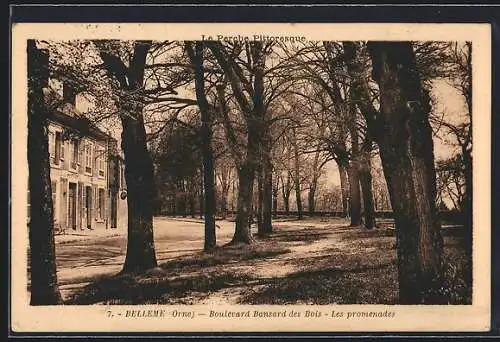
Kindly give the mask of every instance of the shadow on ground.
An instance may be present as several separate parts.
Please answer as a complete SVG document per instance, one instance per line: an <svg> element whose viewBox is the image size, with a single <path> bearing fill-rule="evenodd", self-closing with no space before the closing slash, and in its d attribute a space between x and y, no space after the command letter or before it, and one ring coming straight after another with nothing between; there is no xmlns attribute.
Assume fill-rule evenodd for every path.
<svg viewBox="0 0 500 342"><path fill-rule="evenodd" d="M210 253L198 252L172 259L142 275L122 275L98 278L72 295L66 304L198 304L216 293L233 296L238 304L395 304L398 296L397 279L396 239L394 229L385 226L370 230L345 227L280 227L265 238L259 238L253 246L238 245L218 247ZM443 290L450 304L471 304L471 289L465 283L464 278L467 268L462 243L463 233L458 230L444 231L446 278ZM278 273L279 268L284 266L291 271ZM295 248L306 249L306 253L298 253ZM255 271L266 269L265 275Z"/></svg>
<svg viewBox="0 0 500 342"><path fill-rule="evenodd" d="M219 247L210 253L199 252L191 256L176 258L162 264L157 268L151 270L143 275L126 274L96 279L90 284L73 294L66 304L77 304L81 305L90 304L192 304L209 296L212 292L225 288L236 286L242 286L252 278L247 275L239 272L225 270L225 266L248 261L263 260L267 258L286 253L291 251L280 246L269 246L257 243L253 246L238 246L238 245Z"/></svg>

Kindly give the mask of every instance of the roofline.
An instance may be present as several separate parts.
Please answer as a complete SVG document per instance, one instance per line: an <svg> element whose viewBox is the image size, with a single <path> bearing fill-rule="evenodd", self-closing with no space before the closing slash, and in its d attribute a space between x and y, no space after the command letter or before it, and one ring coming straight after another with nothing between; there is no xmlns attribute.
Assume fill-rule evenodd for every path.
<svg viewBox="0 0 500 342"><path fill-rule="evenodd" d="M82 134L82 136L88 136L99 139L104 140L111 140L117 143L117 140L94 125L90 120L79 114L75 113L75 116L71 116L66 114L59 110L51 111L53 115L49 115L48 120L56 124L72 128ZM86 126L84 131L76 125L82 121Z"/></svg>

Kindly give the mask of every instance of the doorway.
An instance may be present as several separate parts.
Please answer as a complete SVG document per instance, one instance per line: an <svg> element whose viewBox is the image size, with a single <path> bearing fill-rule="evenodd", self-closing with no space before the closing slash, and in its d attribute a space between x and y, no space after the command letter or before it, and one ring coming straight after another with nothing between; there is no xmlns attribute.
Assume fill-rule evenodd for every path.
<svg viewBox="0 0 500 342"><path fill-rule="evenodd" d="M76 183L69 183L68 196L68 225L69 225L71 229L76 230L76 199L77 187Z"/></svg>
<svg viewBox="0 0 500 342"><path fill-rule="evenodd" d="M91 225L92 219L92 187L90 186L86 186L85 189L86 200L85 205L85 210L87 227L88 229L92 229Z"/></svg>

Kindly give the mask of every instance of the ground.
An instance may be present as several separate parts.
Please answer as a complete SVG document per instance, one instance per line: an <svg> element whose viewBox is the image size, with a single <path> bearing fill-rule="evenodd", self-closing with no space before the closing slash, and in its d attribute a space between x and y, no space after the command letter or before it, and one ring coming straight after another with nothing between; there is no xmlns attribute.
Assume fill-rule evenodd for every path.
<svg viewBox="0 0 500 342"><path fill-rule="evenodd" d="M217 242L219 247L211 253L203 253L203 225L202 220L158 217L154 222L156 251L159 267L141 275L118 275L124 262L126 250L126 234L114 232L93 236L56 236L56 251L59 285L66 304L141 304L146 303L185 304L395 304L397 299L396 239L392 224L380 221L377 229L369 230L349 227L345 219L276 220L273 224L273 234L263 238L257 238L253 246L223 246L231 240L234 229L234 221L217 221ZM443 232L445 242L446 276L445 292L451 304L470 304L471 294L463 279L465 272L465 260L463 256L463 227L444 227Z"/></svg>

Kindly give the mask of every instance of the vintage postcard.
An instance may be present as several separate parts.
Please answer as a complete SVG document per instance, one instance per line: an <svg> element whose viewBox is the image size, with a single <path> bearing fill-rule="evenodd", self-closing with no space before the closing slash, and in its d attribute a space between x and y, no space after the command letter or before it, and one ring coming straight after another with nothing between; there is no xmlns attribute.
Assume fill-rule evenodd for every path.
<svg viewBox="0 0 500 342"><path fill-rule="evenodd" d="M15 332L326 332L409 332L489 331L490 327L490 231L491 33L489 24L337 24L77 23L19 24L12 25L12 205L10 285L11 328Z"/></svg>

